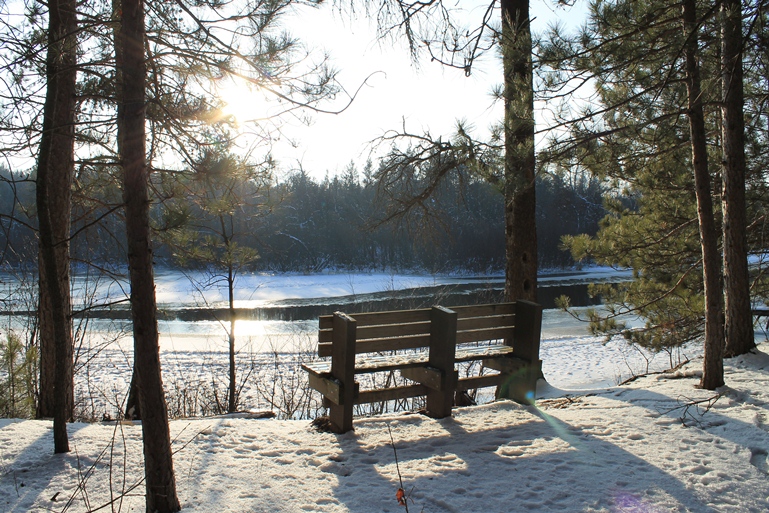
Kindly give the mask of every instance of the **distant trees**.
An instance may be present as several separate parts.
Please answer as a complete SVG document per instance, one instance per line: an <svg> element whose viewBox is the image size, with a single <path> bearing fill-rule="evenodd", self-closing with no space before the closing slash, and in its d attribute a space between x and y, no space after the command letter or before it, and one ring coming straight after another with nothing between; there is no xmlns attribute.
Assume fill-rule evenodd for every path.
<svg viewBox="0 0 769 513"><path fill-rule="evenodd" d="M352 165L340 176L316 179L301 170L285 174L279 181L274 173L269 183L238 181L236 193L242 196L232 214L239 247L255 251L260 256L245 267L247 271L307 271L331 269L391 269L448 272L458 270L477 272L499 271L504 268L504 226L500 211L503 207L503 196L497 188L465 172L461 178L444 182L431 200L430 214L416 211L392 224L379 224L388 214L389 199L377 195L376 184ZM584 233L594 234L606 212L603 203L610 191L593 176L563 168L537 177L537 219L540 267L553 268L575 265L571 254L561 248L561 236ZM154 252L157 264L193 269L208 265L204 259L197 261L188 253L180 262L174 255L185 254L168 236L176 229L191 241L214 236L214 217L186 198L192 183L201 189L203 182L193 182L193 176L173 174L189 185L169 185L178 178L163 179L152 186L167 198L151 212L152 225L157 231L157 247ZM121 219L108 213L119 190L114 185L102 184L97 177L79 173L78 187L86 187L97 200L90 206L76 206L74 230L79 234L73 239L71 250L74 257L115 267L122 260L125 235L120 233ZM10 244L24 249L23 241L35 234L22 224L12 224ZM33 203L21 192L15 208L22 210ZM0 204L0 216L11 214L15 203Z"/></svg>
<svg viewBox="0 0 769 513"><path fill-rule="evenodd" d="M34 208L36 191L34 184L34 177L30 177L28 172L12 172L4 166L0 166L0 262L7 266L20 267L25 264L36 264L37 235L34 228L36 224Z"/></svg>
<svg viewBox="0 0 769 513"><path fill-rule="evenodd" d="M362 269L423 269L430 272L447 272L461 270L482 272L504 270L504 219L500 214L505 199L499 190L460 167L450 179L443 180L431 194L428 205L404 211L397 206L402 202L411 201L430 181L425 176L404 166L397 184L387 188L387 194L377 194L377 182L355 180L352 173L318 181L299 171L273 186L269 194L277 200L270 213L262 218L256 230L261 258L258 268L280 270L320 270L326 268ZM585 175L578 177L564 173L560 175L543 175L537 181L537 193L541 199L537 206L538 229L542 234L539 264L548 268L573 265L571 256L559 248L561 236L587 232L593 234L598 228L598 222L605 214L602 204L605 192L596 180Z"/></svg>

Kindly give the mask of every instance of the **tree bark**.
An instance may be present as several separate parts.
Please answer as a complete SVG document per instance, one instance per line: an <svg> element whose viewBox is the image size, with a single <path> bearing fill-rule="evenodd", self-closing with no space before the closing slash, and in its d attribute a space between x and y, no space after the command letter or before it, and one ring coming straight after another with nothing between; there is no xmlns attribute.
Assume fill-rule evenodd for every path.
<svg viewBox="0 0 769 513"><path fill-rule="evenodd" d="M692 162L695 184L703 267L705 306L705 332L703 373L700 385L704 388L712 390L724 384L723 361L724 329L724 312L723 287L718 244L718 232L713 211L713 202L707 152L707 142L701 91L701 84L698 57L698 28L696 12L696 0L683 0L683 30L685 39L686 81L688 97L688 113L692 152Z"/></svg>
<svg viewBox="0 0 769 513"><path fill-rule="evenodd" d="M747 224L745 180L746 169L743 102L744 104L742 49L742 6L740 0L723 0L722 5L722 108L722 134L723 156L722 173L723 187L722 204L723 216L724 266L726 326L726 345L724 354L728 357L746 353L755 347L751 308L749 273L747 259Z"/></svg>
<svg viewBox="0 0 769 513"><path fill-rule="evenodd" d="M41 392L38 415L54 418L54 452L60 453L69 451L66 423L73 417L73 348L71 324L71 305L69 285L69 238L71 203L71 187L74 171L74 147L76 91L77 29L76 2L72 0L52 0L49 4L48 50L46 64L47 89L43 115L43 130L40 143L36 185L36 197L39 225L40 310Z"/></svg>
<svg viewBox="0 0 769 513"><path fill-rule="evenodd" d="M145 25L143 0L123 0L121 26L116 43L117 66L121 69L121 100L118 107L118 142L123 174L123 192L124 196L134 342L134 370L142 416L142 425L145 468L146 512L175 512L181 508L177 497L166 403L164 395L159 357L158 333L149 214L149 168L146 158L145 108L146 70L144 55Z"/></svg>
<svg viewBox="0 0 769 513"><path fill-rule="evenodd" d="M528 0L501 0L502 28L502 46L504 81L505 137L505 184L504 188L505 204L506 270L505 296L509 300L523 299L536 302L537 290L537 239L536 228L534 123L533 108L532 48Z"/></svg>

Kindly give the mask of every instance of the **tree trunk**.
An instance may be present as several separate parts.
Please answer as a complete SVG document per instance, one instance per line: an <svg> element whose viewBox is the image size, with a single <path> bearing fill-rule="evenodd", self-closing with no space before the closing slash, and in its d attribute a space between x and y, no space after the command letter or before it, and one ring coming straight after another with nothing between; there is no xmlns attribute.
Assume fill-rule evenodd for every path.
<svg viewBox="0 0 769 513"><path fill-rule="evenodd" d="M116 43L117 66L122 70L121 99L118 108L118 142L124 180L123 185L131 295L131 303L134 339L134 368L142 419L146 496L146 512L173 512L181 509L176 492L168 419L160 367L155 294L149 216L149 168L146 161L145 104L146 70L144 55L144 0L122 0L122 23Z"/></svg>
<svg viewBox="0 0 769 513"><path fill-rule="evenodd" d="M747 258L745 180L746 171L743 102L742 23L741 0L723 0L722 5L722 126L723 162L722 168L723 190L722 200L723 218L724 266L726 325L726 339L725 356L729 357L746 353L755 347L751 310L750 285Z"/></svg>
<svg viewBox="0 0 769 513"><path fill-rule="evenodd" d="M228 335L229 349L229 385L228 412L233 413L237 411L236 369L235 350L235 321L234 292L234 281L235 275L232 263L230 263L228 269L228 277L227 277L229 301L229 317L230 327Z"/></svg>
<svg viewBox="0 0 769 513"><path fill-rule="evenodd" d="M71 324L71 304L69 286L69 237L71 202L71 187L74 171L74 144L77 37L76 1L70 0L53 0L49 5L48 50L46 64L47 91L43 114L43 130L40 143L36 185L36 196L39 224L41 349L41 397L39 415L54 417L54 449L56 453L69 452L66 424L73 414L73 348Z"/></svg>
<svg viewBox="0 0 769 513"><path fill-rule="evenodd" d="M696 12L696 0L683 0L683 30L686 41L685 51L686 65L686 82L688 97L688 113L692 151L692 161L695 183L703 267L705 306L705 333L703 374L701 380L701 387L712 390L724 384L723 366L724 320L723 286L718 245L718 231L714 217L710 175L708 167L706 132L702 102L698 56L698 30Z"/></svg>
<svg viewBox="0 0 769 513"><path fill-rule="evenodd" d="M505 136L505 227L506 249L506 274L505 295L508 300L522 299L536 301L537 290L537 246L535 200L535 158L534 135L532 60L531 53L532 49L528 0L502 0L501 6L502 16L502 46L504 78Z"/></svg>

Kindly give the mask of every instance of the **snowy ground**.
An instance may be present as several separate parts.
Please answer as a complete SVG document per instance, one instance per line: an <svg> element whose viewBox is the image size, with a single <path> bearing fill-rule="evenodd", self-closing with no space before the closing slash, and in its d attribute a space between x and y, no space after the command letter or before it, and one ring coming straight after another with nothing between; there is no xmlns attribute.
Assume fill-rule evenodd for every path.
<svg viewBox="0 0 769 513"><path fill-rule="evenodd" d="M501 512L526 511L655 512L763 512L769 510L769 343L761 343L758 353L726 361L726 385L716 393L695 388L702 360L696 359L676 373L647 376L624 386L599 387L579 392L561 390L561 384L586 384L591 366L623 365L622 361L592 361L587 352L553 352L544 358L551 385L542 382L535 407L505 401L455 410L451 419L435 420L416 414L396 414L355 420L355 431L341 436L314 431L308 421L259 420L245 416L172 421L178 494L184 511L210 512L405 512L395 499L400 477L409 498L408 508L415 512ZM143 511L140 425L103 423L70 425L71 454L52 455L51 422L0 420L0 511Z"/></svg>

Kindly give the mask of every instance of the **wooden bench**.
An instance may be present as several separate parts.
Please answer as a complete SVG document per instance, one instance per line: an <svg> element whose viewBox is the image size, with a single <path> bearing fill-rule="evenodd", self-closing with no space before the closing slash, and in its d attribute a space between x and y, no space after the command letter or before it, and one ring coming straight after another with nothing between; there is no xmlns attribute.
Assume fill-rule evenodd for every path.
<svg viewBox="0 0 769 513"><path fill-rule="evenodd" d="M352 430L353 405L426 396L426 413L436 418L450 416L456 392L491 386L497 386L497 397L514 399L520 402L532 402L541 370L539 352L542 309L540 305L526 301L446 308L439 306L422 309L348 315L340 312L320 317L318 356L326 359L302 365L309 375L310 386L321 393L327 406L332 430L340 434ZM360 390L354 375L397 370L410 384L380 389ZM480 361L483 367L499 371L495 374L459 377L456 363Z"/></svg>

